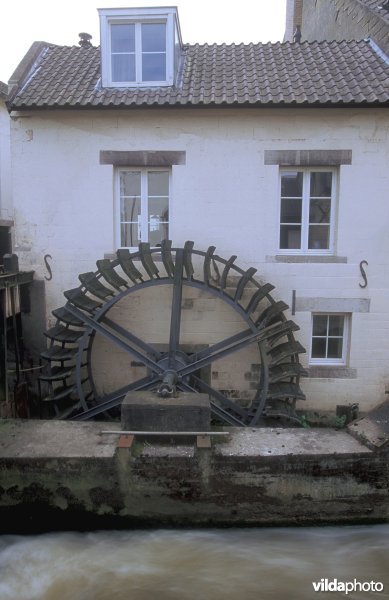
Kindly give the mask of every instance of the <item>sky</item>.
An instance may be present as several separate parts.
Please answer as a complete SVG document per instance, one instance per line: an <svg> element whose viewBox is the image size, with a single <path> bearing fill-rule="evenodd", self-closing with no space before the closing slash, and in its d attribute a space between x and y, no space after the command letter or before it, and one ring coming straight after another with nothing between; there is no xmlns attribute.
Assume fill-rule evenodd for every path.
<svg viewBox="0 0 389 600"><path fill-rule="evenodd" d="M92 43L99 46L99 22L97 8L149 6L177 6L179 15L183 43L226 43L282 41L285 27L285 10L286 0L212 0L66 0L20 0L16 3L3 0L0 7L0 81L7 83L13 72L31 45L35 41L43 41L61 45L78 45L79 32L88 32L93 36Z"/></svg>

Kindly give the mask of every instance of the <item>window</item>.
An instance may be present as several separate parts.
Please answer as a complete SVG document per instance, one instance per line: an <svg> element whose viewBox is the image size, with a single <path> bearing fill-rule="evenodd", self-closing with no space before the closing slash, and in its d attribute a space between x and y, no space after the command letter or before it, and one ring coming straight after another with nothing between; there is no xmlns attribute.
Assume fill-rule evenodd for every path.
<svg viewBox="0 0 389 600"><path fill-rule="evenodd" d="M112 23L110 27L111 49L111 70L112 82L116 84L125 83L158 82L164 82L166 78L166 23L128 23L124 24Z"/></svg>
<svg viewBox="0 0 389 600"><path fill-rule="evenodd" d="M335 174L334 170L318 168L314 170L308 169L286 169L281 171L280 239L280 250L285 253L331 254L333 250L334 226L334 198Z"/></svg>
<svg viewBox="0 0 389 600"><path fill-rule="evenodd" d="M181 47L177 13L175 8L151 8L149 9L100 9L101 32L102 80L103 86L127 87L134 86L155 86L172 85L174 78L174 60L176 53L176 46Z"/></svg>
<svg viewBox="0 0 389 600"><path fill-rule="evenodd" d="M169 210L170 188L170 171L165 169L128 169L117 170L117 239L120 247L136 247L141 242L148 242L154 247L159 245L162 240L169 238Z"/></svg>
<svg viewBox="0 0 389 600"><path fill-rule="evenodd" d="M347 356L348 346L349 316L344 314L312 314L312 336L310 360L310 364L334 364L345 365Z"/></svg>

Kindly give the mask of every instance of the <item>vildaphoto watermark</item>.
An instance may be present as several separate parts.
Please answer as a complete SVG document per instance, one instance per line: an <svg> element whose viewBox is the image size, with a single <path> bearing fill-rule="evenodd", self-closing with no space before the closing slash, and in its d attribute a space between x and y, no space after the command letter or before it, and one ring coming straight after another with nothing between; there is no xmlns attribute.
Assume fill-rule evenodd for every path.
<svg viewBox="0 0 389 600"><path fill-rule="evenodd" d="M369 581L361 582L355 579L351 581L341 581L336 578L333 579L323 578L316 582L312 582L313 587L315 592L344 592L346 595L352 592L360 591L367 592L381 592L384 590L384 586L382 582Z"/></svg>

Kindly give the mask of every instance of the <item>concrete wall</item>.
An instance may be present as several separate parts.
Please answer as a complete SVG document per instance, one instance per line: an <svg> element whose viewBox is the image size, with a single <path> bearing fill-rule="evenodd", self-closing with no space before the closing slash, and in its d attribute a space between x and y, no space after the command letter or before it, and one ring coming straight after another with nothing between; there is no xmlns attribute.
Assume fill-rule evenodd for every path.
<svg viewBox="0 0 389 600"><path fill-rule="evenodd" d="M78 273L95 270L95 261L113 253L117 244L114 238L113 166L99 163L100 150L170 150L186 152L186 163L172 167L172 195L170 236L177 246L192 238L200 250L216 244L218 254L226 258L238 254L237 264L243 268L256 266L260 278L276 285L274 296L291 304L293 289L297 298L295 320L302 328L297 337L307 349L310 344L311 312L316 309L352 313L350 354L346 370L313 372L316 376L304 382L308 409L334 410L335 405L359 401L362 411L381 402L389 382L389 336L388 275L389 239L387 235L388 169L389 147L388 143L389 117L384 109L230 109L39 112L12 116L13 185L17 241L15 250L19 256L21 269L36 270L36 278L41 281L47 273L43 258L48 252L52 257L53 279L46 282L47 324L53 324L50 310L64 304L63 291L78 286ZM340 165L339 175L335 257L322 257L317 263L278 256L279 192L279 167L265 164L265 150L313 150L352 150L351 165ZM361 289L360 260L367 260L368 287Z"/></svg>
<svg viewBox="0 0 389 600"><path fill-rule="evenodd" d="M277 429L233 431L230 438L215 442L211 450L197 449L191 444L170 443L165 444L137 441L132 449L116 449L117 437L99 433L116 426L108 423L21 422L3 421L0 425L0 466L2 475L0 485L0 514L2 532L28 529L38 531L49 529L159 525L188 526L233 525L296 525L387 521L389 485L387 452L372 452L344 432L329 430Z"/></svg>
<svg viewBox="0 0 389 600"><path fill-rule="evenodd" d="M288 41L292 42L294 33L296 29L296 24L301 26L302 18L303 0L286 0L285 30L283 42Z"/></svg>
<svg viewBox="0 0 389 600"><path fill-rule="evenodd" d="M385 16L384 12L379 13L366 3L353 0L303 0L302 23L302 40L312 41L317 40L357 40L369 37L373 39L384 52L389 53L389 23L384 21Z"/></svg>

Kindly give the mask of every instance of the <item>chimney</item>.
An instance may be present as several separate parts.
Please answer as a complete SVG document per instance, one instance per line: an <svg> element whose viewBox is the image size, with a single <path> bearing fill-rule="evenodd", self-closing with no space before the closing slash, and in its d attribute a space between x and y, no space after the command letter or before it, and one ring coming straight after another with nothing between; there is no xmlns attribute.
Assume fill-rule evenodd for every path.
<svg viewBox="0 0 389 600"><path fill-rule="evenodd" d="M301 41L302 34L301 31L301 27L300 25L296 25L296 27L295 31L293 35L293 42L300 43Z"/></svg>
<svg viewBox="0 0 389 600"><path fill-rule="evenodd" d="M79 43L80 47L87 48L92 46L91 41L92 37L90 34L83 32L79 33L79 35L80 39L78 43Z"/></svg>

